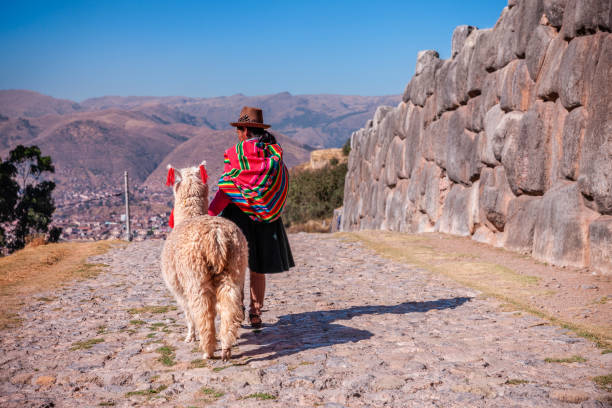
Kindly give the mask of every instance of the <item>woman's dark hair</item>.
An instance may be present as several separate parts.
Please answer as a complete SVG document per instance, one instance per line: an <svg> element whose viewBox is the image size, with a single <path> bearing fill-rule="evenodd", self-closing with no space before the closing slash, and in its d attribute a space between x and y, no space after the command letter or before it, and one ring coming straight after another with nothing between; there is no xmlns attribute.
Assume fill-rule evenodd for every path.
<svg viewBox="0 0 612 408"><path fill-rule="evenodd" d="M268 144L276 144L277 142L275 138L272 134L261 128L248 128L249 132L252 137L256 137L258 138L258 142Z"/></svg>

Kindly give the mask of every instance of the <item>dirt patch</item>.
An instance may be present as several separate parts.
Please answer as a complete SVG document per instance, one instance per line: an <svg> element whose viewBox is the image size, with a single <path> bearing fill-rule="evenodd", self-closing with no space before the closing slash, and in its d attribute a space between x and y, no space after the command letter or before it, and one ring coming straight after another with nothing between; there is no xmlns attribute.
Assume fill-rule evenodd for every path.
<svg viewBox="0 0 612 408"><path fill-rule="evenodd" d="M34 294L55 288L67 281L75 279L85 279L95 277L105 265L86 262L88 257L104 253L114 246L123 244L119 241L100 241L98 242L75 242L59 243L29 247L16 252L12 255L0 258L0 300L3 307L0 311L0 329L20 323L14 312L25 304L26 300L47 302L54 299L44 297L36 298Z"/></svg>
<svg viewBox="0 0 612 408"><path fill-rule="evenodd" d="M584 337L591 338L604 348L612 348L612 276L593 273L585 269L555 267L539 262L528 256L493 247L464 238L437 233L419 234L410 234L382 231L363 231L354 233L339 233L331 235L350 240L358 240L383 255L422 268L431 272L443 274L469 287L475 288L487 295L496 297L506 302L504 307L509 310L516 310L518 314L524 311L538 315L569 329Z"/></svg>

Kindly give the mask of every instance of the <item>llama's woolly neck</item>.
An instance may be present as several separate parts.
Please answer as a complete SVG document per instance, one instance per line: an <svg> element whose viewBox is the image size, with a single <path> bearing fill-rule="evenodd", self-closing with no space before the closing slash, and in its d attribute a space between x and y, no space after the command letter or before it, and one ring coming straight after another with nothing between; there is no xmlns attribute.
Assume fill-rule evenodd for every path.
<svg viewBox="0 0 612 408"><path fill-rule="evenodd" d="M177 225L184 220L194 217L208 214L208 197L188 197L183 199L176 202L174 210L174 219L175 225Z"/></svg>

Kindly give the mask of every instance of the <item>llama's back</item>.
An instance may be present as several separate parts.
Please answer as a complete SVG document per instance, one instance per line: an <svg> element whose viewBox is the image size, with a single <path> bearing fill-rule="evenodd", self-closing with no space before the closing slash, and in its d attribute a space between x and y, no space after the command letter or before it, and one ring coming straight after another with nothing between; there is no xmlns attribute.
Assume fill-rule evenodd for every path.
<svg viewBox="0 0 612 408"><path fill-rule="evenodd" d="M191 218L179 223L168 236L162 252L162 270L167 281L175 279L182 281L195 278L199 281L210 279L226 270L232 273L246 269L248 260L248 249L245 237L236 225L229 220L219 217L212 217L204 215ZM194 275L196 276L177 276L182 274Z"/></svg>

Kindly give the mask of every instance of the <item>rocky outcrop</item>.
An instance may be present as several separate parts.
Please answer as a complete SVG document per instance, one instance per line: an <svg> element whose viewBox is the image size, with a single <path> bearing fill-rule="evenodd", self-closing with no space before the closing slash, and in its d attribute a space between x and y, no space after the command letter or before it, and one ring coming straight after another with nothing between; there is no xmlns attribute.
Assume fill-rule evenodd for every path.
<svg viewBox="0 0 612 408"><path fill-rule="evenodd" d="M608 0L511 0L492 29L458 26L453 34L451 58L443 61L435 50L418 53L415 74L406 87L401 103L396 107L381 106L364 128L352 133L340 230L383 229L411 232L437 231L464 236L500 247L528 253L542 261L563 266L588 267L612 274L612 79L612 3Z"/></svg>

